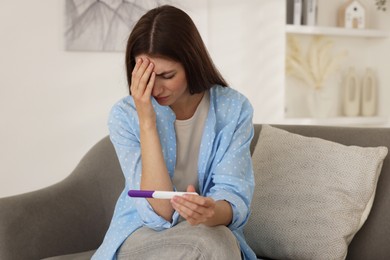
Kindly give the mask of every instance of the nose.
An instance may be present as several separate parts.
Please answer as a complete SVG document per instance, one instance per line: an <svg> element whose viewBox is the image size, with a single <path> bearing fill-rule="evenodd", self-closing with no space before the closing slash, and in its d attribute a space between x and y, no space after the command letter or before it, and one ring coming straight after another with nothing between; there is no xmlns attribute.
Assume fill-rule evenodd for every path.
<svg viewBox="0 0 390 260"><path fill-rule="evenodd" d="M156 77L155 82L152 92L152 94L155 98L156 97L163 92L163 87L160 80L157 78Z"/></svg>

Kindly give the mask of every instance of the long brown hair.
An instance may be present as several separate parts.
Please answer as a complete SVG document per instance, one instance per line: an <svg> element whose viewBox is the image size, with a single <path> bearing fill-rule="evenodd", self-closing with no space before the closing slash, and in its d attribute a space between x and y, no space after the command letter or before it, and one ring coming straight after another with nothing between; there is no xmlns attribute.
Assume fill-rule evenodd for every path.
<svg viewBox="0 0 390 260"><path fill-rule="evenodd" d="M130 90L131 82L131 76L135 63L135 57L141 54L153 56L158 56L171 59L182 64L185 71L189 90L191 94L200 93L210 88L216 84L226 86L228 85L213 63L198 31L195 25L189 16L183 11L175 7L167 5L164 5L151 10L144 14L136 24L130 35L127 43L126 56L126 68L128 85Z"/></svg>

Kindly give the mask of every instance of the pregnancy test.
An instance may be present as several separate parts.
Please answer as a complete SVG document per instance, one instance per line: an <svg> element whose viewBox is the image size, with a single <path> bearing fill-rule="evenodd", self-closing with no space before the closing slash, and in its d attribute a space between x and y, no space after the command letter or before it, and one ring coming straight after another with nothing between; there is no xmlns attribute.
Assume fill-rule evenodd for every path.
<svg viewBox="0 0 390 260"><path fill-rule="evenodd" d="M129 190L127 194L131 197L152 198L161 199L171 199L175 196L182 196L186 194L195 195L199 195L195 192L179 192L163 191L143 190Z"/></svg>

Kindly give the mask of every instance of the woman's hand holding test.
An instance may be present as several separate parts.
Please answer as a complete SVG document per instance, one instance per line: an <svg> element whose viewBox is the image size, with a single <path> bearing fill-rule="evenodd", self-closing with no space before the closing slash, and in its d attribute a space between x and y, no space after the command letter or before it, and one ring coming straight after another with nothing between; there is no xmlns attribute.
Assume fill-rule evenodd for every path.
<svg viewBox="0 0 390 260"><path fill-rule="evenodd" d="M228 202L223 200L219 201L214 201L212 198L195 195L185 195L183 196L175 196L171 201L173 208L192 225L204 224L208 226L226 225L226 226L230 224L232 219L232 210L231 206ZM194 186L189 185L186 192L195 192Z"/></svg>

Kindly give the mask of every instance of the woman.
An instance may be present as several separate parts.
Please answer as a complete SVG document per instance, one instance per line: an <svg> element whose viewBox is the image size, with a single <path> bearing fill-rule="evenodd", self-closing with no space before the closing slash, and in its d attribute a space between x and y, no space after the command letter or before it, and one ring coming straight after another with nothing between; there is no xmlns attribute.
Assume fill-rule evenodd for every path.
<svg viewBox="0 0 390 260"><path fill-rule="evenodd" d="M243 227L248 219L254 186L254 181L249 147L253 134L252 118L253 110L247 98L230 88L214 66L194 23L186 13L172 6L162 6L149 11L138 21L129 37L126 53L127 78L131 95L120 100L112 109L109 120L110 138L116 150L126 181L125 188L118 200L109 229L102 244L92 259L257 259L245 241ZM170 200L131 198L126 193L131 189L196 192L200 195L176 196Z"/></svg>

